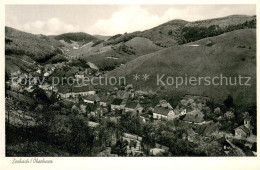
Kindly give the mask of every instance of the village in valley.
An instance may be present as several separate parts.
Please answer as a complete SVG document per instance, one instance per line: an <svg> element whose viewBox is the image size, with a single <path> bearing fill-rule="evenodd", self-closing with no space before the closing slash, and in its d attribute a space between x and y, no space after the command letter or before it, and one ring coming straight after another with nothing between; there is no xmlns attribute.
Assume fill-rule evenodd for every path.
<svg viewBox="0 0 260 170"><path fill-rule="evenodd" d="M67 63L60 63L56 65L49 65L46 67L38 67L29 74L18 71L11 74L10 77L6 83L9 88L6 92L7 114L6 118L7 123L19 127L30 128L38 126L44 126L52 136L55 133L63 138L54 140L53 145L57 143L70 133L81 133L79 139L86 142L79 145L80 149L75 147L73 151L83 155L87 153L92 156L186 156L191 155L212 156L216 155L227 156L252 156L256 155L256 149L255 120L251 120L256 118L253 112L245 110L241 113L235 109L232 99L229 95L222 105L215 104L210 98L201 96L187 95L182 98L173 96L169 102L155 92L136 90L132 84L123 85L106 90L97 88L92 85L71 87L69 86L56 87L48 83L48 78L54 73L56 69L62 69ZM83 71L77 71L74 75L76 79L86 76L96 77L105 73L90 67ZM78 131L72 131L71 126L78 126ZM76 125L68 123L72 116ZM37 85L42 78L45 82L41 85ZM41 99L34 101L31 100L37 96ZM30 84L21 81L35 82ZM36 80L34 79L37 75L40 79ZM87 150L81 151L85 146ZM43 124L47 120L50 122ZM46 109L46 103L49 105ZM239 113L244 116L238 116ZM39 145L37 142L33 145Z"/></svg>

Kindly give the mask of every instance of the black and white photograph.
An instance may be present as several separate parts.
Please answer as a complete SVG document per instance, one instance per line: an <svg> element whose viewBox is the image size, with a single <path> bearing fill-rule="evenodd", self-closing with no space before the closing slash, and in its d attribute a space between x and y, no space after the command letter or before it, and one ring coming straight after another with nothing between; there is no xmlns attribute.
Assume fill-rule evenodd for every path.
<svg viewBox="0 0 260 170"><path fill-rule="evenodd" d="M5 4L4 37L4 97L5 113L4 156L12 158L12 163L52 163L52 158L63 157L77 159L77 157L129 157L167 157L172 159L194 157L202 158L215 157L230 158L244 157L257 158L257 152L257 42L257 15L256 4L91 4ZM51 159L42 159L44 156Z"/></svg>

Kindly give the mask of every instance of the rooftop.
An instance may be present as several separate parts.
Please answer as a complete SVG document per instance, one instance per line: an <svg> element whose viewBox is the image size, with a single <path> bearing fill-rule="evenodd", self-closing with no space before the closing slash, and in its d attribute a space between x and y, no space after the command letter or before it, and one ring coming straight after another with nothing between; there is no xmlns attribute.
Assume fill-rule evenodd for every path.
<svg viewBox="0 0 260 170"><path fill-rule="evenodd" d="M135 109L137 107L138 103L130 101L127 101L126 106L124 107L129 108Z"/></svg>
<svg viewBox="0 0 260 170"><path fill-rule="evenodd" d="M83 98L90 101L95 101L99 100L99 97L96 95L89 95Z"/></svg>
<svg viewBox="0 0 260 170"><path fill-rule="evenodd" d="M122 103L123 99L115 98L112 102L111 104L114 105L120 105Z"/></svg>
<svg viewBox="0 0 260 170"><path fill-rule="evenodd" d="M156 106L153 112L159 114L167 116L168 114L172 109L166 107Z"/></svg>
<svg viewBox="0 0 260 170"><path fill-rule="evenodd" d="M204 118L204 114L200 111L198 110L194 110L186 114L185 118L182 120L194 123L200 123L204 121L203 116Z"/></svg>
<svg viewBox="0 0 260 170"><path fill-rule="evenodd" d="M238 127L234 130L240 129L244 131L245 133L249 133L251 131L244 125L242 125Z"/></svg>

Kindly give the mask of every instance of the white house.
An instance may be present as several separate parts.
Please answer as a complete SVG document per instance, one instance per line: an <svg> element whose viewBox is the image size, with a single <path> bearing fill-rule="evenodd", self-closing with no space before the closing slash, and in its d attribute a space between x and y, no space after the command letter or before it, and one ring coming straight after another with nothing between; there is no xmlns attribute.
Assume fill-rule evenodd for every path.
<svg viewBox="0 0 260 170"><path fill-rule="evenodd" d="M137 155L143 152L141 150L141 145L142 137L132 134L124 133L122 137L123 141L127 141L128 144L127 149L127 154L133 153L131 154L136 155Z"/></svg>
<svg viewBox="0 0 260 170"><path fill-rule="evenodd" d="M82 96L95 95L96 93L96 91L94 90L89 90L91 91L79 92L72 92L64 93L60 93L58 94L62 97L60 98L65 98L66 99L70 97L74 97L73 98L78 96Z"/></svg>
<svg viewBox="0 0 260 170"><path fill-rule="evenodd" d="M114 110L112 111L117 110L121 110L122 109L122 105L123 99L116 98L112 101L111 106L111 110Z"/></svg>
<svg viewBox="0 0 260 170"><path fill-rule="evenodd" d="M113 102L113 97L111 95L107 95L105 96L100 96L100 105L104 107L107 107L110 103L111 105L112 100Z"/></svg>
<svg viewBox="0 0 260 170"><path fill-rule="evenodd" d="M159 120L173 120L176 116L172 109L166 107L156 106L153 112L153 118Z"/></svg>
<svg viewBox="0 0 260 170"><path fill-rule="evenodd" d="M125 112L142 113L141 112L143 111L143 107L138 103L129 101L128 100L125 106Z"/></svg>

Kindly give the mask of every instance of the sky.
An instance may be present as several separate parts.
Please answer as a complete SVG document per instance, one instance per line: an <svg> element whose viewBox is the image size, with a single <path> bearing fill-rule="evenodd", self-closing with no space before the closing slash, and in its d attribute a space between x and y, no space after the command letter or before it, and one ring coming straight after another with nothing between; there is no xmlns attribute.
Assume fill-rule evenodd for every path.
<svg viewBox="0 0 260 170"><path fill-rule="evenodd" d="M256 5L5 5L5 11L6 25L23 31L35 34L55 35L70 32L85 32L94 35L111 35L127 33L149 29L171 20L178 19L182 19L188 21L192 21L215 18L236 14L247 15L256 15Z"/></svg>

